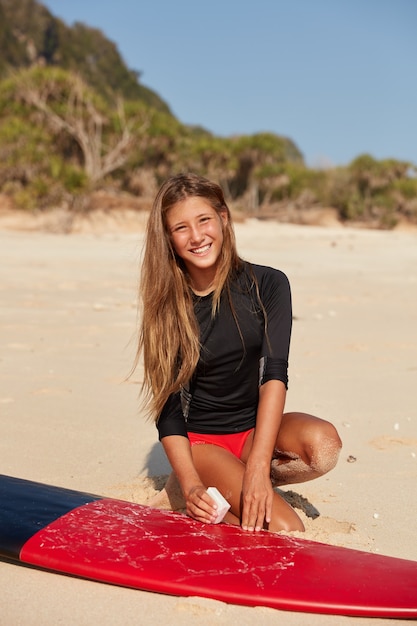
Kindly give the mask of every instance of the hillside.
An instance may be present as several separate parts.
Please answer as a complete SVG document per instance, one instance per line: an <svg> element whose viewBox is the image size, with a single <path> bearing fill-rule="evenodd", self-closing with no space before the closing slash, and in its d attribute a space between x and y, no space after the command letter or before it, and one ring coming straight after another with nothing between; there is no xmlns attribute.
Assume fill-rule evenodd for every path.
<svg viewBox="0 0 417 626"><path fill-rule="evenodd" d="M46 7L34 0L0 0L0 79L5 77L9 71L37 64L44 66L56 66L79 73L85 81L107 98L112 91L120 93L127 99L140 100L161 111L169 113L169 108L159 95L140 83L140 72L127 68L115 44L106 37L100 30L88 27L80 22L69 28L63 21L53 16Z"/></svg>

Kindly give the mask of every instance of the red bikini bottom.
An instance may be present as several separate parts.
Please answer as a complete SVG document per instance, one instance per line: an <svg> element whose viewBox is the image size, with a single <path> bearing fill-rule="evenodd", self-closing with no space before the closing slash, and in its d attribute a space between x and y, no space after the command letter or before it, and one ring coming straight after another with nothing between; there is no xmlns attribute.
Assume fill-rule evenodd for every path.
<svg viewBox="0 0 417 626"><path fill-rule="evenodd" d="M203 434L188 432L188 436L191 446L203 444L210 444L219 446L229 451L238 458L240 459L245 444L248 437L255 429L250 429L250 430L237 433L227 434Z"/></svg>

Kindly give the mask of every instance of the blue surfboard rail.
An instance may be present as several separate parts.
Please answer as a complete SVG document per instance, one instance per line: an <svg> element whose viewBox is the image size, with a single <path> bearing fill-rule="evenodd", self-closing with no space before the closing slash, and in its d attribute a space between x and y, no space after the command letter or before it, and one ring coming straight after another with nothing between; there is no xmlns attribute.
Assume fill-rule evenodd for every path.
<svg viewBox="0 0 417 626"><path fill-rule="evenodd" d="M101 498L97 496L69 489L51 486L36 482L0 474L0 556L19 560L20 551L27 540L40 530L63 515L78 507Z"/></svg>

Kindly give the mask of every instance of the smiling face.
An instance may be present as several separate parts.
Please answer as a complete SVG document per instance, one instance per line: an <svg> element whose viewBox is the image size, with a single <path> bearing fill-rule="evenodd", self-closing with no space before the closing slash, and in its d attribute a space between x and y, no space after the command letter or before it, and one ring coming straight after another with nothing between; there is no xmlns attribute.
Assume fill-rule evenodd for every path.
<svg viewBox="0 0 417 626"><path fill-rule="evenodd" d="M198 196L190 196L174 205L167 213L166 220L168 232L175 252L183 261L190 277L193 290L198 294L203 295L213 290L218 262L223 243L223 227L227 222L227 211L218 212L203 198Z"/></svg>

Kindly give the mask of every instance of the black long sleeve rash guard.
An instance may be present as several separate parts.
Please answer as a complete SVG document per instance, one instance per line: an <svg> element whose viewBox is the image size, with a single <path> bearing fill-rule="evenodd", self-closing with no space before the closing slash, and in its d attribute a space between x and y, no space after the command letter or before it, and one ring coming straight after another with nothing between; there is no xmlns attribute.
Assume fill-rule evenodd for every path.
<svg viewBox="0 0 417 626"><path fill-rule="evenodd" d="M190 385L191 401L187 418L183 414L180 392L170 395L157 421L159 439L171 435L181 435L187 437L187 432L218 434L227 434L245 431L255 426L259 392L259 386L272 379L281 380L287 387L288 381L288 360L292 321L291 293L289 283L285 274L279 270L245 262L243 268L232 283L230 291L233 305L233 311L226 293L222 294L219 309L213 319L212 314L212 294L201 297L194 296L194 309L200 328L201 349L199 362ZM258 286L259 297L257 293L256 282Z"/></svg>

